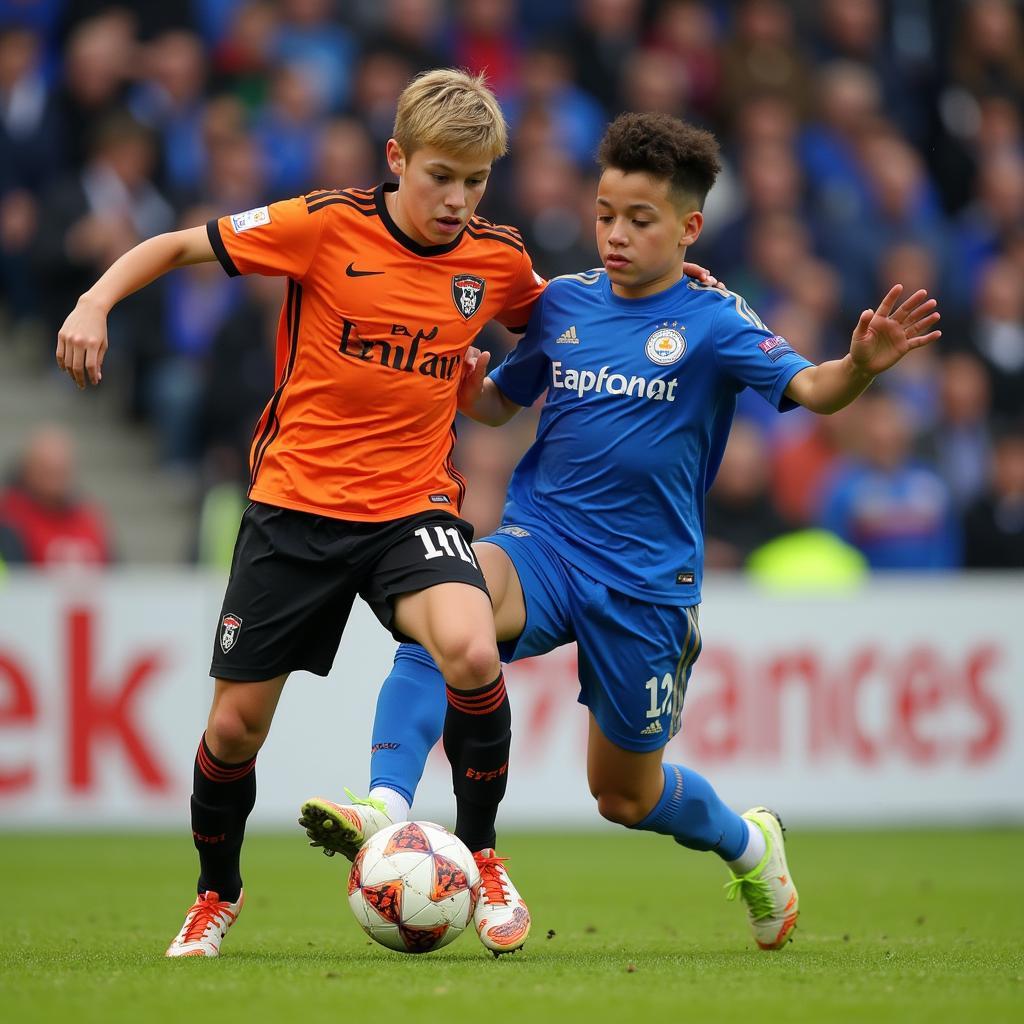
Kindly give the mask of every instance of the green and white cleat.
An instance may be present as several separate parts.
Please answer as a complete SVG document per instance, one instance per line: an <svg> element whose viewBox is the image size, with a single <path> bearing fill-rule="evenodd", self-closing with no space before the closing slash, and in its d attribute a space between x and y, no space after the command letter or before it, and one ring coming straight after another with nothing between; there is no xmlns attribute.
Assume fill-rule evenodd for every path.
<svg viewBox="0 0 1024 1024"><path fill-rule="evenodd" d="M323 798L314 798L306 801L302 806L298 823L305 828L312 847L320 847L328 857L340 852L351 861L366 840L379 831L393 824L386 812L384 803L373 798L359 799L347 788L345 792L352 803L347 805L340 805Z"/></svg>
<svg viewBox="0 0 1024 1024"><path fill-rule="evenodd" d="M728 900L743 899L747 907L747 914L757 945L763 950L779 950L790 940L799 915L799 903L797 891L791 879L784 847L783 827L777 815L766 807L754 807L741 816L759 829L765 836L766 852L757 866L746 874L733 876L726 886Z"/></svg>

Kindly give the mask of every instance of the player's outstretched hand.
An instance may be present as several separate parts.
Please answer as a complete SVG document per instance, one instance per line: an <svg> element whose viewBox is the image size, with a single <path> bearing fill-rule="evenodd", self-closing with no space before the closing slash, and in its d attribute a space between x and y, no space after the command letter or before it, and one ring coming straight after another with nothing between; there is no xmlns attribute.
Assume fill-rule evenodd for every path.
<svg viewBox="0 0 1024 1024"><path fill-rule="evenodd" d="M856 368L867 374L876 375L891 367L910 351L936 341L941 335L941 331L931 329L940 319L935 298L929 298L926 290L920 289L900 303L903 285L897 284L892 287L875 310L867 309L861 315L852 335L850 355Z"/></svg>
<svg viewBox="0 0 1024 1024"><path fill-rule="evenodd" d="M726 290L724 282L721 282L712 275L707 269L700 265L695 263L684 261L683 266L684 274L699 281L704 284Z"/></svg>
<svg viewBox="0 0 1024 1024"><path fill-rule="evenodd" d="M490 353L471 346L467 351L464 361L462 376L458 393L458 407L460 411L467 412L473 408L476 401L481 395L490 359Z"/></svg>
<svg viewBox="0 0 1024 1024"><path fill-rule="evenodd" d="M102 378L102 363L108 347L106 313L85 299L80 299L75 308L67 318L59 332L56 350L56 359L58 366L72 377L79 388L85 388L87 380L97 386Z"/></svg>

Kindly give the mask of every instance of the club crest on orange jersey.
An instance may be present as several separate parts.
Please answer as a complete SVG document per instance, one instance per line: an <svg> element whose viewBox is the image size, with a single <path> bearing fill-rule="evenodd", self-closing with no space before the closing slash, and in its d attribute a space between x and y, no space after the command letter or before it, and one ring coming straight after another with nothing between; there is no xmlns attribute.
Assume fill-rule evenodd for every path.
<svg viewBox="0 0 1024 1024"><path fill-rule="evenodd" d="M242 624L242 619L232 613L228 613L223 616L221 626L221 632L219 641L222 651L226 654L232 649L236 642L240 628Z"/></svg>
<svg viewBox="0 0 1024 1024"><path fill-rule="evenodd" d="M452 296L456 307L466 321L473 317L480 308L485 291L486 283L484 279L477 276L466 274L452 276Z"/></svg>

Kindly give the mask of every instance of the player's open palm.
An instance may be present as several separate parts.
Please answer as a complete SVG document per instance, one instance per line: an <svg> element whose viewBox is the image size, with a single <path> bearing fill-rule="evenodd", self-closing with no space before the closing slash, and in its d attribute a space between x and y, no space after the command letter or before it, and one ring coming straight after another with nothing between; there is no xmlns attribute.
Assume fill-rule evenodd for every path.
<svg viewBox="0 0 1024 1024"><path fill-rule="evenodd" d="M84 388L88 379L95 386L102 380L102 362L108 346L106 314L100 309L80 300L59 331L56 352L56 360L59 367L74 379L79 388Z"/></svg>
<svg viewBox="0 0 1024 1024"><path fill-rule="evenodd" d="M868 309L862 313L853 333L850 354L855 366L864 372L875 376L891 367L910 351L934 342L941 336L941 331L931 329L940 319L935 298L928 298L927 290L919 289L900 303L903 285L897 284L891 288L875 310Z"/></svg>

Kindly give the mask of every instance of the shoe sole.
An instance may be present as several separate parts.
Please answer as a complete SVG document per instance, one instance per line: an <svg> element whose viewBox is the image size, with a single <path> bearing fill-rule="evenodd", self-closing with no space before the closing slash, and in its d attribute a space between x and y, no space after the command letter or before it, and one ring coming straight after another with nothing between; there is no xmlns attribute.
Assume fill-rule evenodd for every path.
<svg viewBox="0 0 1024 1024"><path fill-rule="evenodd" d="M365 837L360 825L346 817L337 806L320 799L312 799L302 805L298 822L307 832L311 846L322 848L324 854L330 857L340 853L351 861L363 844Z"/></svg>

